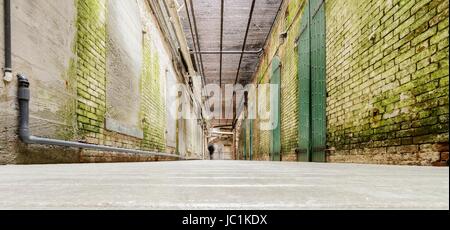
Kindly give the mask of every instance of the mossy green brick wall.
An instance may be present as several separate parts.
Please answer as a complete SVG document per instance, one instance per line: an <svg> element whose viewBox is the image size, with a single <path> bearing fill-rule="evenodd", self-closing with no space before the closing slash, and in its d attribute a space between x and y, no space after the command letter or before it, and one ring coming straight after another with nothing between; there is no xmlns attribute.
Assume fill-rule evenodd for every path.
<svg viewBox="0 0 450 230"><path fill-rule="evenodd" d="M255 134L256 132L258 136L258 140L254 142L259 146L253 148L258 151L256 152L257 158L254 159L266 160L264 159L270 159L270 151L271 131L269 130L260 130L258 125L255 129ZM264 108L265 108L266 112L270 110L270 95L267 91L265 95L257 95L262 98L265 97L265 100L258 101L259 105ZM265 76L266 75L261 82L262 84L267 83L269 83L269 78L270 74L266 72ZM264 123L266 124L271 121L267 120L261 120L259 117L255 123L259 125ZM263 91L262 91L258 89L258 94L263 94Z"/></svg>
<svg viewBox="0 0 450 230"><path fill-rule="evenodd" d="M89 143L102 144L112 146L164 152L166 148L165 135L165 104L160 81L165 80L161 76L158 51L152 41L150 35L146 34L142 36L143 46L143 64L141 78L140 96L141 110L139 115L142 121L142 129L145 137L141 139L110 131L105 129L105 116L107 112L106 91L107 72L106 61L108 57L107 36L107 4L114 4L106 0L76 0L77 8L77 30L74 68L76 73L75 80L77 88L77 118L78 124L77 128L79 138ZM116 161L141 161L154 160L155 158L150 156L83 151L80 161L89 162Z"/></svg>
<svg viewBox="0 0 450 230"><path fill-rule="evenodd" d="M100 144L104 138L104 117L106 110L106 99L105 95L106 79L106 13L106 0L77 0L77 15L76 60L76 79L78 104L77 116L79 135L84 137L87 141Z"/></svg>
<svg viewBox="0 0 450 230"><path fill-rule="evenodd" d="M327 117L328 161L339 162L426 165L439 165L448 158L448 61L449 57L448 44L448 2L441 0L370 0L366 1L352 0L327 0L325 3L326 15L327 87ZM304 1L286 1L274 26L254 78L255 83L270 83L270 66L272 58L277 55L281 58L282 64L281 131L283 160L295 160L294 150L298 142L297 71L298 51L295 43L304 6ZM254 147L258 159L267 159L269 154L270 132L259 130L256 126ZM287 32L287 38L283 40L278 36L283 32ZM255 126L260 122L258 117Z"/></svg>
<svg viewBox="0 0 450 230"><path fill-rule="evenodd" d="M282 154L282 160L296 160L295 150L298 144L298 126L299 124L298 113L298 51L296 48L296 39L299 33L301 19L300 14L302 9L303 1L298 0L296 1L290 1L284 16L284 31L287 31L287 36L283 44L280 56L282 61L281 84L281 132Z"/></svg>
<svg viewBox="0 0 450 230"><path fill-rule="evenodd" d="M448 46L448 1L440 0L373 0L369 1L349 0L330 0L326 2L327 42L327 91L328 145L332 150L329 157L329 161L399 164L419 164L424 165L437 164L448 156L448 61L449 57Z"/></svg>
<svg viewBox="0 0 450 230"><path fill-rule="evenodd" d="M144 148L157 150L162 152L166 150L165 133L166 118L165 115L165 105L164 98L161 96L163 92L162 91L160 81L165 79L160 77L161 75L160 70L159 55L155 46L152 42L150 36L146 34L143 39L143 48L144 52L143 55L144 59L143 66L143 71L141 79L141 93L142 97L141 114L141 120L143 120L144 137L143 144Z"/></svg>
<svg viewBox="0 0 450 230"><path fill-rule="evenodd" d="M282 65L281 70L281 136L282 160L291 161L296 160L295 149L297 146L298 108L297 104L298 84L297 85L298 78L297 74L298 52L295 45L298 34L301 17L299 16L304 4L304 0L291 0L284 4L281 10L281 15L279 15L275 23L266 45L264 54L261 59L257 70L254 75L254 83L270 83L272 67L272 61L275 56L280 57ZM255 159L265 160L269 159L271 131L259 130L259 124L263 122L258 117L254 123L254 151ZM282 40L279 36L282 32L287 32L287 37ZM263 105L262 102L256 102L260 105L270 109L270 103ZM266 102L270 102L268 95Z"/></svg>

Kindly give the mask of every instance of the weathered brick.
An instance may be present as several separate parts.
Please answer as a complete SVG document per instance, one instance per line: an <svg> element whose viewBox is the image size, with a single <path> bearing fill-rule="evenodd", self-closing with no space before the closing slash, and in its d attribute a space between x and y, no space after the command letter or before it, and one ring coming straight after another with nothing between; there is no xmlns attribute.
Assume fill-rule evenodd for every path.
<svg viewBox="0 0 450 230"><path fill-rule="evenodd" d="M441 155L440 160L443 161L448 161L449 159L449 152L442 152Z"/></svg>
<svg viewBox="0 0 450 230"><path fill-rule="evenodd" d="M449 32L447 27L446 29L444 29L440 31L432 37L431 36L430 43L431 44L436 44L445 39L447 40L449 35Z"/></svg>
<svg viewBox="0 0 450 230"><path fill-rule="evenodd" d="M340 106L350 104L359 112L354 112L345 119L334 119L329 116L329 136L334 138L343 126L347 135L356 135L355 130L359 133L367 133L369 140L374 141L370 146L387 146L389 152L405 152L408 147L403 148L390 148L390 145L406 145L417 151L418 144L438 141L439 137L431 133L448 131L448 128L436 124L446 120L448 111L442 111L446 114L441 118L431 109L439 105L438 98L447 95L448 87L448 69L442 66L448 66L448 40L448 17L443 17L449 13L439 6L441 1L422 0L424 1L400 1L398 10L392 7L381 6L381 10L388 12L394 11L394 20L384 15L380 21L372 17L372 21L380 22L379 27L373 27L371 33L386 38L381 41L377 40L375 46L367 52L358 52L357 55L341 56L340 45L337 38L327 43L327 59L337 56L341 57L339 61L343 63L366 63L363 68L373 67L361 76L367 76L363 81L372 81L369 85L370 90L365 90L363 94L368 95L367 102L380 103L375 106L382 106L381 114L372 118L370 127L374 129L373 134L363 129L354 127L363 122L366 118L357 114L367 114L355 99L342 94L336 87L343 87L349 84L353 86L344 91L350 95L358 93L358 89L363 89L368 87L356 88L352 78L341 80L342 84L328 85L329 102L328 106L333 108L334 114L346 108ZM350 70L340 70L341 66L336 65L328 67L328 82L336 82L335 80L352 74ZM342 21L333 21L333 26L339 26L351 19L341 14L337 7L347 7L335 1L326 12L331 15L341 15ZM348 148L343 145L346 137L329 139L329 145L336 148L334 155L340 155L340 149ZM416 164L432 164L428 156L423 156L423 160L407 158ZM395 25L393 34L398 34L399 40L389 45L391 38L390 31L391 25ZM355 36L344 31L339 34L328 33L328 37ZM358 9L346 8L350 15L359 14ZM400 137L399 142L389 138L391 131L397 134L395 136ZM367 22L363 21L359 24L351 25L360 29L366 26ZM383 47L383 52L378 52L378 47ZM391 85L390 81L399 81ZM382 92L390 92L381 96ZM403 95L400 101L398 95ZM399 23L394 21L399 18ZM343 112L348 115L348 110ZM369 1L375 3L379 1ZM402 124L398 126L392 124ZM363 158L368 161L371 159Z"/></svg>
<svg viewBox="0 0 450 230"><path fill-rule="evenodd" d="M413 46L414 46L419 43L431 37L437 33L437 26L435 26L431 28L422 33L422 32L411 41L412 45Z"/></svg>

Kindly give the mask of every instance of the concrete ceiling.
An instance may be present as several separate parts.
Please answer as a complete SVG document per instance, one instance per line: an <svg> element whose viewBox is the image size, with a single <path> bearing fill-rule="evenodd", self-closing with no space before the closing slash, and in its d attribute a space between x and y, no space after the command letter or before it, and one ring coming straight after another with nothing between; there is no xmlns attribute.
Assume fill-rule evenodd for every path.
<svg viewBox="0 0 450 230"><path fill-rule="evenodd" d="M192 26L197 28L200 46L201 51L220 51L221 25L221 0L187 0ZM252 0L224 0L223 37L223 51L241 51L243 45L252 3ZM246 50L259 50L263 47L269 32L272 26L280 6L282 0L256 0L247 39ZM220 78L220 54L202 54L205 80L207 84L211 83L215 83L219 84ZM234 84L241 56L241 54L223 54L222 69L222 84ZM243 54L238 83L244 84L250 81L253 73L255 71L259 58L259 54ZM193 40L191 35L190 26L183 0L176 0L181 7L179 13L190 48L194 50ZM193 5L194 11L193 13L190 8L190 1ZM196 20L195 25L193 21L194 15Z"/></svg>
<svg viewBox="0 0 450 230"><path fill-rule="evenodd" d="M216 51L220 51L221 31L221 0L176 0L179 6L179 14L187 39L189 47L193 50L195 49L194 42L196 42L196 28L198 33L199 47L202 52ZM204 75L206 84L219 84L221 78L222 87L225 84L235 84L236 78L238 78L237 83L245 85L250 82L259 61L260 54L246 54L242 55L238 53L230 54L223 54L221 63L220 53L213 54L201 54ZM224 5L223 12L223 51L241 51L243 47L252 4L253 0L223 0ZM246 41L245 50L250 51L260 50L264 45L283 0L255 0L255 3ZM213 126L231 124L233 120L219 120L214 122ZM239 76L237 77L239 64L241 57L242 61L239 70ZM222 63L222 76L220 76L220 67ZM194 40L192 37L192 32L194 35ZM187 1L187 7L184 5ZM225 101L224 104L230 104Z"/></svg>

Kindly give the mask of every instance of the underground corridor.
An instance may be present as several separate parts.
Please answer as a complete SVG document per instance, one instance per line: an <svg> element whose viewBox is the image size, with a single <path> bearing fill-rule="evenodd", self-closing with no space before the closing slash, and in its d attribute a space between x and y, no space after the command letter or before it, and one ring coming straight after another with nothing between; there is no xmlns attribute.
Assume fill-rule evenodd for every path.
<svg viewBox="0 0 450 230"><path fill-rule="evenodd" d="M449 209L449 179L448 163L449 147L448 1L442 0L162 0L31 0L3 0L0 11L0 49L5 57L0 59L3 75L0 84L0 194L0 209L364 209Z"/></svg>

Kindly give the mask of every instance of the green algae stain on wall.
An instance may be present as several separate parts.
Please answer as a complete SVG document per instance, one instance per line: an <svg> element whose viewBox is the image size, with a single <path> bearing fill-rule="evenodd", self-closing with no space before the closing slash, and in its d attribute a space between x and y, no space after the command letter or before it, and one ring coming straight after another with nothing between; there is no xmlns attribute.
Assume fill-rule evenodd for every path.
<svg viewBox="0 0 450 230"><path fill-rule="evenodd" d="M143 63L139 82L140 100L140 106L139 113L140 127L143 131L144 135L143 139L133 138L117 133L105 130L105 118L108 108L106 103L107 63L107 55L114 55L113 51L108 53L107 32L107 0L77 0L77 28L76 51L77 55L76 64L76 93L78 98L77 105L78 134L89 142L107 143L109 145L115 145L132 148L140 147L147 150L160 151L165 151L165 106L161 95L160 78L160 65L158 52L149 34L144 34L142 40L143 45L142 56Z"/></svg>
<svg viewBox="0 0 450 230"><path fill-rule="evenodd" d="M77 60L76 58L77 90L77 116L79 135L95 139L102 139L104 121L104 117L106 110L105 94L106 70L106 0L77 0L77 25L76 48Z"/></svg>
<svg viewBox="0 0 450 230"><path fill-rule="evenodd" d="M57 113L61 116L64 122L67 126L63 128L57 130L57 138L65 140L74 140L78 139L79 130L77 124L77 71L77 52L78 34L79 2L78 0L74 0L74 4L77 12L74 16L74 20L76 27L71 50L75 56L70 59L68 68L62 73L62 77L65 81L67 93L71 96L63 104L63 106L59 109Z"/></svg>
<svg viewBox="0 0 450 230"><path fill-rule="evenodd" d="M379 0L373 0L366 3L351 4L352 8L340 1L330 1L327 5L327 77L329 97L328 102L328 133L330 147L341 149L371 148L447 142L448 133L448 79L448 61L448 9L448 1L439 0L433 1L422 1L420 10L414 5L414 1L387 2ZM376 6L368 10L363 9L368 5ZM360 31L362 34L356 34L351 31Z"/></svg>
<svg viewBox="0 0 450 230"><path fill-rule="evenodd" d="M143 64L140 89L142 98L141 103L141 114L142 126L144 134L144 138L142 142L142 147L148 149L164 152L166 148L165 141L165 104L163 99L161 90L160 63L158 52L154 44L149 36L144 34L143 39Z"/></svg>
<svg viewBox="0 0 450 230"><path fill-rule="evenodd" d="M148 95L150 90L151 80L151 67L152 69L151 62L151 44L150 40L147 35L143 35L143 63L141 80L140 89L140 93L143 100L141 100L141 108L140 119L142 122L142 127L144 134L144 138L142 142L142 147L150 150L153 146L151 145L150 134L151 131L150 126L150 122L151 124L149 113L150 109L148 105L150 99Z"/></svg>
<svg viewBox="0 0 450 230"><path fill-rule="evenodd" d="M69 63L69 67L63 75L62 79L66 79L66 90L70 96L63 104L63 105L57 113L61 116L63 120L66 125L64 128L58 129L56 134L58 139L69 140L73 140L78 138L77 134L78 134L76 114L77 103L76 94L77 90L76 87L76 66L74 58L72 58Z"/></svg>
<svg viewBox="0 0 450 230"><path fill-rule="evenodd" d="M155 143L157 149L161 151L165 151L165 104L162 95L163 95L161 87L161 80L165 78L160 78L161 74L160 67L160 58L158 53L156 49L154 49L154 53L152 62L153 64L153 77L152 96L154 103L154 117L151 117L154 119L152 132L154 140L154 145Z"/></svg>
<svg viewBox="0 0 450 230"><path fill-rule="evenodd" d="M282 110L281 117L282 153L292 155L290 160L294 160L292 154L296 153L293 150L297 147L298 141L297 128L299 123L298 116L298 70L298 52L296 48L296 40L299 35L300 24L301 20L300 13L303 8L303 1L290 1L288 7L288 12L286 12L286 22L285 26L287 30L287 36L281 49L282 49L281 56L283 65L282 70L282 79L281 106Z"/></svg>

